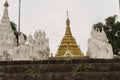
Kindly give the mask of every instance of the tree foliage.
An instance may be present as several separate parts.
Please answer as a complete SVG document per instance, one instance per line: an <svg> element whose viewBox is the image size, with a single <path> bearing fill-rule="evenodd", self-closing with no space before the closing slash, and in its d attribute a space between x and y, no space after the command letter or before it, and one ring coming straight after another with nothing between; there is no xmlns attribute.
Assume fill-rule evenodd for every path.
<svg viewBox="0 0 120 80"><path fill-rule="evenodd" d="M21 34L21 32L17 31L17 27L16 29L17 25L12 21L10 22L11 26L11 27L13 30L17 40L18 45L19 43L18 44L19 37ZM25 41L27 37L23 32L23 35L25 39Z"/></svg>
<svg viewBox="0 0 120 80"><path fill-rule="evenodd" d="M117 16L115 15L113 16L111 16L105 19L105 24L101 22L97 22L99 23L93 25L93 28L96 29L96 28L100 30L101 32L102 28L103 28L107 36L108 40L108 42L112 45L114 54L118 54L120 51L120 22L116 20L117 18Z"/></svg>

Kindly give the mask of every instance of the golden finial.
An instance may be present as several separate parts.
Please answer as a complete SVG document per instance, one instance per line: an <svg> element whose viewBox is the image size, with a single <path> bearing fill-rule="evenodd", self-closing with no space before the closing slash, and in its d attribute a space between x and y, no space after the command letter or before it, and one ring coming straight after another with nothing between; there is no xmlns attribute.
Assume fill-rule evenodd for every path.
<svg viewBox="0 0 120 80"><path fill-rule="evenodd" d="M67 12L67 16L66 25L68 28L70 26L70 22L68 14L68 10Z"/></svg>
<svg viewBox="0 0 120 80"><path fill-rule="evenodd" d="M67 10L67 17L68 19L68 14L69 12Z"/></svg>

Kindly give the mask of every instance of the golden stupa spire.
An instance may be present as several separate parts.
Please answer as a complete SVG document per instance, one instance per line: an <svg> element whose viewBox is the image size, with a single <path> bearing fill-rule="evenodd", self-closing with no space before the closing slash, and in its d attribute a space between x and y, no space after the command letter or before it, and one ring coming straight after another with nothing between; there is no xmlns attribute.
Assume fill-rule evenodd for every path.
<svg viewBox="0 0 120 80"><path fill-rule="evenodd" d="M66 56L73 57L79 57L83 56L83 54L77 44L73 36L72 35L70 28L70 21L68 15L68 10L67 12L67 16L66 25L66 29L65 34L58 49L58 51L56 55L56 57L68 57Z"/></svg>

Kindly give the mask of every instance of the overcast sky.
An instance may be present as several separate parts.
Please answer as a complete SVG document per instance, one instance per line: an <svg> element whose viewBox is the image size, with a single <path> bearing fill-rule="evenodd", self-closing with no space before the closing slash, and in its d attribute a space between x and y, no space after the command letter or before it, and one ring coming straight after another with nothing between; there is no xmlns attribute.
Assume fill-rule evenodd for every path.
<svg viewBox="0 0 120 80"><path fill-rule="evenodd" d="M68 9L69 13L69 17L71 22L71 29L72 33L78 44L79 45L80 45L82 52L86 53L87 49L87 41L90 36L90 33L92 25L98 22L104 22L104 19L108 17L108 16L112 16L116 14L118 15L119 13L119 9L118 0L21 0L22 1L22 5L21 22L21 31L26 34L28 35L30 32L33 36L34 31L39 29L46 32L48 39L49 37L50 43L50 49L52 53L56 54L58 47L58 45L60 45L62 39L65 32L66 26L66 12ZM18 24L18 2L19 0L8 0L10 6L9 9L9 14L10 20L16 22L14 23ZM6 0L0 0L0 20L3 14L3 5L5 1Z"/></svg>

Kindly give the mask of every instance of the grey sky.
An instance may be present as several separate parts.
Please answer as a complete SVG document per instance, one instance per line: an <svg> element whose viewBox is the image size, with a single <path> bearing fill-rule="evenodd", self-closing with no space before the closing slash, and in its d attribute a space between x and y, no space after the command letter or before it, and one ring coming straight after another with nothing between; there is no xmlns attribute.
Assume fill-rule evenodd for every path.
<svg viewBox="0 0 120 80"><path fill-rule="evenodd" d="M119 12L119 9L118 0L21 0L22 1L22 5L21 22L21 31L27 34L28 35L29 33L33 34L35 30L41 29L43 32L43 30L46 32L47 36L50 40L50 46L51 52L55 54L62 39L65 32L66 26L65 22L66 20L66 11L68 10L71 23L71 29L72 33L75 38L77 42L80 46L82 51L85 53L86 53L87 49L87 39L89 38L92 25L96 23L97 22L103 22L106 17L111 16L117 14L118 16ZM19 0L8 0L10 6L9 8L9 12L10 20L15 22L17 25L18 19L18 2ZM3 5L5 1L6 0L0 0L0 20L3 14Z"/></svg>

